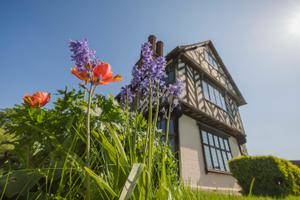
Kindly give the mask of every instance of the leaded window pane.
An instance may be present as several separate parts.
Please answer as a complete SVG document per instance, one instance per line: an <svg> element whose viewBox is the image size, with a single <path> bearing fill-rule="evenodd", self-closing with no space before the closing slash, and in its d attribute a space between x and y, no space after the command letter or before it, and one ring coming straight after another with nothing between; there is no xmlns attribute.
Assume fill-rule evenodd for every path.
<svg viewBox="0 0 300 200"><path fill-rule="evenodd" d="M222 153L225 165L226 171L229 171L228 161L227 157L226 152L222 151Z"/></svg>
<svg viewBox="0 0 300 200"><path fill-rule="evenodd" d="M230 151L228 141L228 139L224 139L225 149L228 151Z"/></svg>
<svg viewBox="0 0 300 200"><path fill-rule="evenodd" d="M204 51L204 57L207 62L209 58L208 53L207 51Z"/></svg>
<svg viewBox="0 0 300 200"><path fill-rule="evenodd" d="M209 169L213 169L211 158L210 151L209 152L209 147L205 145L204 148L204 153L206 161L207 167Z"/></svg>
<svg viewBox="0 0 300 200"><path fill-rule="evenodd" d="M212 148L210 148L212 156L213 164L214 168L215 168L219 169L219 165L217 157L216 149Z"/></svg>
<svg viewBox="0 0 300 200"><path fill-rule="evenodd" d="M217 148L219 148L219 143L218 138L215 134L214 137L214 143Z"/></svg>
<svg viewBox="0 0 300 200"><path fill-rule="evenodd" d="M213 138L212 134L208 133L209 143L211 146L214 146Z"/></svg>
<svg viewBox="0 0 300 200"><path fill-rule="evenodd" d="M220 95L221 95L219 91L215 89L215 93L216 101L217 105L222 108L222 104L220 100Z"/></svg>
<svg viewBox="0 0 300 200"><path fill-rule="evenodd" d="M222 94L220 97L222 104L222 108L227 111L226 103L225 102L224 97Z"/></svg>
<svg viewBox="0 0 300 200"><path fill-rule="evenodd" d="M215 104L216 104L216 99L214 93L214 88L210 85L208 85L209 87L210 100Z"/></svg>
<svg viewBox="0 0 300 200"><path fill-rule="evenodd" d="M220 136L219 138L220 148L223 149L225 149L224 143L222 138Z"/></svg>
<svg viewBox="0 0 300 200"><path fill-rule="evenodd" d="M204 95L206 99L210 99L208 88L208 84L204 81L203 80L203 85Z"/></svg>
<svg viewBox="0 0 300 200"><path fill-rule="evenodd" d="M204 144L208 144L208 142L207 133L204 131L202 131L202 136L203 142Z"/></svg>
<svg viewBox="0 0 300 200"><path fill-rule="evenodd" d="M220 150L217 150L217 154L220 166L220 169L223 171L225 171L225 167L223 161L222 155Z"/></svg>

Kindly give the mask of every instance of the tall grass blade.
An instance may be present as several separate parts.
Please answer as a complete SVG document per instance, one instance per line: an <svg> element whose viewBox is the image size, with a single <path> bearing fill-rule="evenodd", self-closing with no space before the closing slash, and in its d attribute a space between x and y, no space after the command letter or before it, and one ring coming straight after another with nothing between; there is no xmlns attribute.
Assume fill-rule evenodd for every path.
<svg viewBox="0 0 300 200"><path fill-rule="evenodd" d="M84 168L89 176L96 182L100 190L104 190L108 192L109 192L109 193L112 197L116 197L117 195L105 180L103 179L91 170L90 168L84 167Z"/></svg>
<svg viewBox="0 0 300 200"><path fill-rule="evenodd" d="M145 165L141 163L135 163L132 168L125 184L121 193L119 200L126 200L130 198L132 194L140 176L144 169Z"/></svg>
<svg viewBox="0 0 300 200"><path fill-rule="evenodd" d="M10 173L8 173L6 179L4 187L2 191L2 194L0 200L2 200L4 196L6 189L6 188L8 184L9 177Z"/></svg>
<svg viewBox="0 0 300 200"><path fill-rule="evenodd" d="M252 193L255 180L255 177L253 177L251 181L249 191L248 196L252 196Z"/></svg>

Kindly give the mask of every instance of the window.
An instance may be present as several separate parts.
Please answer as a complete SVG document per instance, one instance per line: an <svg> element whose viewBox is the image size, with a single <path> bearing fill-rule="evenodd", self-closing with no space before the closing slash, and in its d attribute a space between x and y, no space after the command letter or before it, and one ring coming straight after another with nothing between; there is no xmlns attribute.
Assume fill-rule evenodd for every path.
<svg viewBox="0 0 300 200"><path fill-rule="evenodd" d="M205 159L207 170L215 170L223 172L229 172L228 160L232 159L232 156L230 147L229 142L227 137L223 137L215 135L211 133L201 130L202 143L204 152L203 153Z"/></svg>
<svg viewBox="0 0 300 200"><path fill-rule="evenodd" d="M170 119L169 129L168 140L169 145L173 152L175 152L175 131L174 120L172 119ZM165 141L165 137L166 129L167 120L165 119L163 120L158 120L157 123L157 127L158 129L162 129L163 135L162 140Z"/></svg>
<svg viewBox="0 0 300 200"><path fill-rule="evenodd" d="M167 71L167 78L166 82L170 84L174 83L176 81L176 77L175 68L171 66L170 66Z"/></svg>
<svg viewBox="0 0 300 200"><path fill-rule="evenodd" d="M224 110L227 111L227 109L224 98L223 94L217 89L213 86L209 84L205 81L202 82L202 83L205 99L206 99L213 103Z"/></svg>
<svg viewBox="0 0 300 200"><path fill-rule="evenodd" d="M211 66L217 70L219 70L220 67L218 63L213 57L207 50L204 50L204 58Z"/></svg>

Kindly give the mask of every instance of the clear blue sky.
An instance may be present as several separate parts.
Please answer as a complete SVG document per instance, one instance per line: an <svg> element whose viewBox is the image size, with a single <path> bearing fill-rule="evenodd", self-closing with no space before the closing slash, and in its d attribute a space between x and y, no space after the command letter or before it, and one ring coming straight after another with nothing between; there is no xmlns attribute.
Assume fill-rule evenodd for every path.
<svg viewBox="0 0 300 200"><path fill-rule="evenodd" d="M71 75L69 71L73 63L70 61L67 43L69 39L77 39L88 38L91 47L97 50L98 57L112 64L114 72L123 75L125 81L99 88L98 92L105 94L110 93L116 94L122 85L129 82L131 75L131 68L139 56L140 44L147 39L148 34L156 34L158 38L164 41L167 52L178 45L193 43L209 39L213 41L219 53L247 101L248 105L242 107L241 112L248 139L248 149L251 154L271 154L289 159L300 159L300 96L299 92L300 80L300 1L294 1L183 1L88 1L76 0L52 1L28 0L24 1L10 0L0 0L0 63L1 71L0 88L1 92L0 101L0 108L10 107L17 103L21 103L21 99L24 93L42 90L53 92L66 86L77 87L78 80Z"/></svg>

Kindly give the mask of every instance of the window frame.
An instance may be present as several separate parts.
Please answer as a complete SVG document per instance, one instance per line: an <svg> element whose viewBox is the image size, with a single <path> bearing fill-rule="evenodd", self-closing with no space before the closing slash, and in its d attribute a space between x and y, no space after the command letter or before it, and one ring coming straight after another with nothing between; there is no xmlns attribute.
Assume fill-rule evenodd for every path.
<svg viewBox="0 0 300 200"><path fill-rule="evenodd" d="M227 104L226 103L225 96L224 92L221 92L221 90L213 84L205 79L203 79L202 82L202 87L203 95L206 101L208 101L219 108L226 112L228 112ZM213 91L212 92L210 88L212 88ZM218 105L218 102L220 102L220 105ZM219 94L216 94L216 90L217 92ZM222 96L222 99L219 97ZM218 99L220 100L217 100Z"/></svg>
<svg viewBox="0 0 300 200"><path fill-rule="evenodd" d="M175 157L178 153L179 148L178 145L178 118L176 117L171 117L170 122L170 127L172 124L172 128L171 130L169 126L169 129L168 140L169 144L168 144L172 150L175 155ZM161 129L162 131L162 137L163 143L165 140L165 135L166 129L167 119L161 119L161 117L158 117L156 125L157 129ZM170 146L170 142L172 139L174 146ZM171 132L172 129L172 134Z"/></svg>
<svg viewBox="0 0 300 200"><path fill-rule="evenodd" d="M232 152L229 140L229 136L223 133L218 133L221 131L216 131L209 128L204 127L198 124L199 126L199 131L201 143L202 151L205 167L206 174L207 173L212 172L226 174L231 174L228 164L228 161L233 158ZM216 155L216 159L218 163L218 166L215 166L211 148L212 149L214 149ZM210 144L209 134L211 134L214 146ZM205 148L208 148L209 152L209 158L207 158ZM205 143L203 135L203 131L206 135L207 141L207 143ZM218 147L216 147L215 142L215 136L217 139L218 143ZM221 143L220 142L222 139L224 148L221 147ZM226 144L225 143L229 144L228 145L228 151L226 148ZM223 165L224 170L221 169L221 165ZM211 163L209 165L208 160L209 159ZM220 156L219 157L218 152L220 152ZM228 154L230 154L230 159L228 155ZM226 156L226 159L223 157ZM221 161L219 160L221 157Z"/></svg>
<svg viewBox="0 0 300 200"><path fill-rule="evenodd" d="M213 56L211 52L206 49L204 49L203 52L203 57L204 59L211 67L219 72L220 72L220 68L221 68L220 64Z"/></svg>
<svg viewBox="0 0 300 200"><path fill-rule="evenodd" d="M166 75L167 73L166 82L167 84L171 84L175 83L177 78L176 69L175 65L172 64L174 63L171 63L167 65L166 68Z"/></svg>

